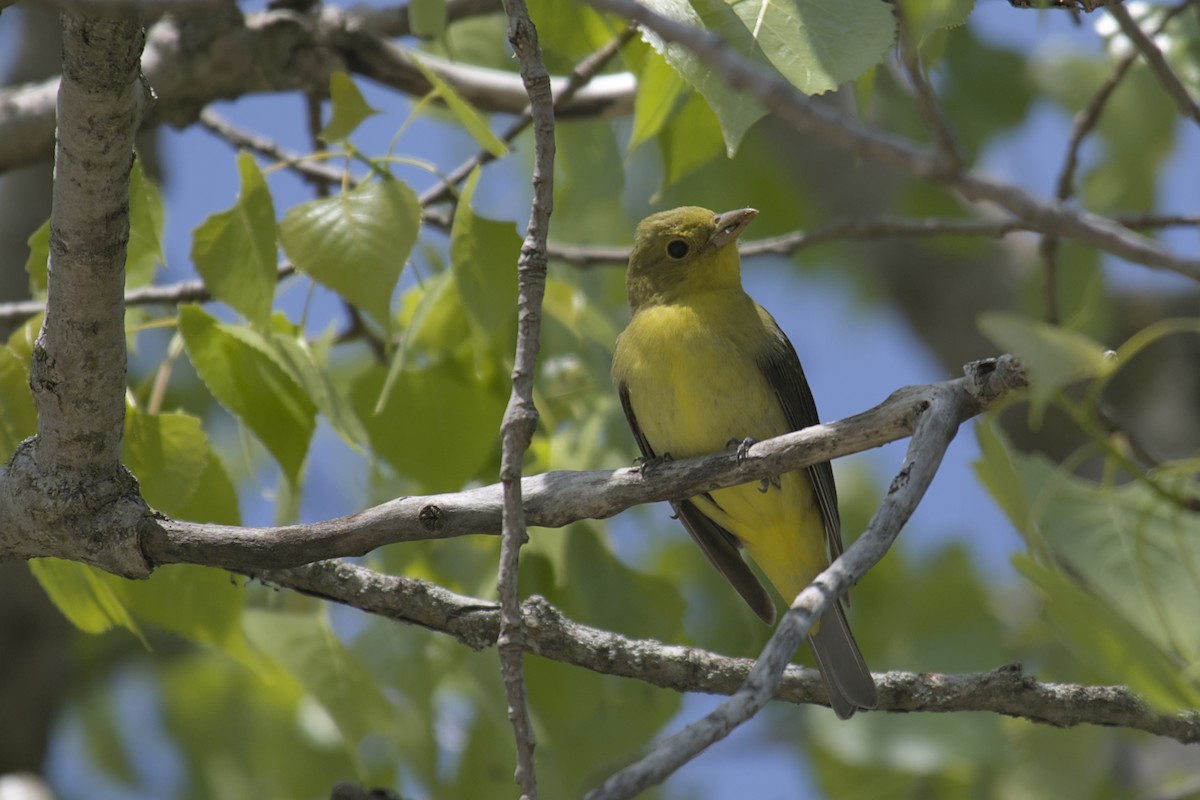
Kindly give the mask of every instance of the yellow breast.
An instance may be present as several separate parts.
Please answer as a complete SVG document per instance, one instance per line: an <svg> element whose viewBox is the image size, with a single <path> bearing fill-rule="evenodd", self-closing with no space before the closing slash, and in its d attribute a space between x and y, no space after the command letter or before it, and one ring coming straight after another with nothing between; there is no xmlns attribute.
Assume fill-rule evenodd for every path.
<svg viewBox="0 0 1200 800"><path fill-rule="evenodd" d="M640 310L619 338L614 359L614 383L627 386L636 421L655 453L679 459L727 450L731 439L767 439L791 430L777 396L757 363L770 338L750 297L716 293L680 304L654 306ZM763 493L758 482L711 492L712 501L694 498L701 511L741 539L772 582L789 600L827 563L822 525L811 485L805 473L791 473Z"/></svg>

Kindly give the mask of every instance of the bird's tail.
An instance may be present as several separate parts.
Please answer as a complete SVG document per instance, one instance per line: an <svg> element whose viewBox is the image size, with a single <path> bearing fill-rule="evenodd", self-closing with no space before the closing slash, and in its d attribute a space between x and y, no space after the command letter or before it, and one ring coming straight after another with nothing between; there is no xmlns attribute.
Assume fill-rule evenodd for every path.
<svg viewBox="0 0 1200 800"><path fill-rule="evenodd" d="M810 635L809 640L819 669L829 693L831 706L840 719L848 719L859 708L869 709L876 707L878 701L875 683L851 632L840 603L836 603L824 614L816 632Z"/></svg>

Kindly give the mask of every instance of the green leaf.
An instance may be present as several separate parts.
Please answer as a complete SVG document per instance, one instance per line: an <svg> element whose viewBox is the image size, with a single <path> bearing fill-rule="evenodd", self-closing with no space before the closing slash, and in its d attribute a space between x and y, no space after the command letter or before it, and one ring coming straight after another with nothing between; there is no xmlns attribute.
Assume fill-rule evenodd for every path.
<svg viewBox="0 0 1200 800"><path fill-rule="evenodd" d="M172 632L198 644L215 647L252 669L259 670L259 664L243 633L241 625L245 591L226 571L193 565L181 564L159 567L148 580L132 581L111 577L114 593L139 622L146 622Z"/></svg>
<svg viewBox="0 0 1200 800"><path fill-rule="evenodd" d="M356 748L369 733L394 739L400 718L396 709L352 653L339 641L323 615L249 610L244 615L243 627L251 642L294 678L315 699L334 721L351 749Z"/></svg>
<svg viewBox="0 0 1200 800"><path fill-rule="evenodd" d="M1030 63L1024 54L994 46L976 36L970 27L964 27L947 36L943 67L938 72L938 94L957 135L969 153L979 153L987 144L1023 124L1034 100L1035 90Z"/></svg>
<svg viewBox="0 0 1200 800"><path fill-rule="evenodd" d="M181 800L202 800L206 798L301 798L311 796L313 786L329 787L356 774L355 754L346 750L334 724L285 671L277 668L262 674L273 662L259 655L264 668L253 672L228 659L192 648L157 661L156 681L147 688L155 692L159 714L186 780L186 786L170 793ZM381 781L379 785L392 785L393 781Z"/></svg>
<svg viewBox="0 0 1200 800"><path fill-rule="evenodd" d="M558 587L543 586L537 591L544 591L570 616L577 621L622 633L635 638L651 638L666 641L677 640L682 632L684 605L676 586L662 577L630 568L621 562L601 539L597 524L584 522L573 526L565 539L564 568L556 577ZM655 609L653 614L645 614L644 609Z"/></svg>
<svg viewBox="0 0 1200 800"><path fill-rule="evenodd" d="M671 118L677 102L687 85L661 55L654 51L648 51L638 78L634 109L634 120L627 151L631 152L646 141L658 135Z"/></svg>
<svg viewBox="0 0 1200 800"><path fill-rule="evenodd" d="M142 495L151 506L170 515L177 515L195 493L200 478L213 454L200 419L184 413L146 414L136 408L127 408L122 446L122 461L138 479Z"/></svg>
<svg viewBox="0 0 1200 800"><path fill-rule="evenodd" d="M628 213L623 204L625 193L625 171L614 166L621 164L624 157L612 125L575 125L556 126L556 153L554 195L554 218L553 235L560 240L582 244L611 241L611 234L605 230L614 221L625 222ZM627 236L632 227L620 224L620 235Z"/></svg>
<svg viewBox="0 0 1200 800"><path fill-rule="evenodd" d="M284 474L293 485L297 484L315 425L316 406L287 371L279 364L269 348L248 329L221 324L196 306L181 306L179 325L188 353L201 379L219 402L253 432L282 467Z"/></svg>
<svg viewBox="0 0 1200 800"><path fill-rule="evenodd" d="M189 500L179 508L176 514L178 518L198 522L208 522L227 525L240 525L237 491L216 453L210 453L200 474L197 479L196 489Z"/></svg>
<svg viewBox="0 0 1200 800"><path fill-rule="evenodd" d="M435 94L440 97L457 120L479 145L494 157L501 157L508 154L508 146L492 132L484 118L465 100L457 92L454 88L426 65L411 50L408 55L414 65L432 86Z"/></svg>
<svg viewBox="0 0 1200 800"><path fill-rule="evenodd" d="M895 39L895 21L890 6L877 0L742 0L730 4L770 63L791 83L806 94L812 95L834 90L841 84L855 79L884 59Z"/></svg>
<svg viewBox="0 0 1200 800"><path fill-rule="evenodd" d="M998 421L991 414L985 422L975 426L976 437L982 456L972 464L981 482L1004 512L1015 528L1025 534L1028 540L1035 535L1032 523L1032 514L1029 501L1001 433L997 429Z"/></svg>
<svg viewBox="0 0 1200 800"><path fill-rule="evenodd" d="M288 211L280 225L280 237L285 251L297 268L367 312L384 327L390 329L390 300L406 261L416 241L421 221L421 212L417 196L407 185L392 179L382 179L363 184L352 191L298 205Z"/></svg>
<svg viewBox="0 0 1200 800"><path fill-rule="evenodd" d="M545 62L551 74L565 74L583 59L612 39L617 32L596 9L585 3L579 3L574 0L527 0L529 13L537 28Z"/></svg>
<svg viewBox="0 0 1200 800"><path fill-rule="evenodd" d="M1104 682L1127 685L1153 705L1163 709L1194 708L1200 701L1200 693L1193 680L1190 684L1182 678L1180 664L1166 657L1140 626L1113 612L1110 606L1059 571L1043 567L1028 557L1017 556L1013 563L1021 574L1045 594L1046 615L1051 626L1080 660Z"/></svg>
<svg viewBox="0 0 1200 800"><path fill-rule="evenodd" d="M1039 416L1053 395L1063 388L1084 378L1106 375L1114 369L1116 364L1104 347L1081 334L1039 321L1008 312L986 312L980 315L978 323L980 330L999 347L1018 356L1030 373L1030 394L1033 413Z"/></svg>
<svg viewBox="0 0 1200 800"><path fill-rule="evenodd" d="M904 4L903 10L908 27L908 33L918 46L923 45L933 32L949 28L954 28L964 25L974 7L975 0L911 0Z"/></svg>
<svg viewBox="0 0 1200 800"><path fill-rule="evenodd" d="M324 141L333 142L343 140L349 137L364 120L381 112L369 105L349 75L341 71L333 71L330 77L330 94L332 110L330 120L319 135Z"/></svg>
<svg viewBox="0 0 1200 800"><path fill-rule="evenodd" d="M1046 594L1048 618L1084 663L1105 682L1127 683L1158 705L1170 707L1200 703L1200 689L1196 675L1185 672L1200 659L1200 633L1192 610L1200 605L1200 517L1165 499L1142 481L1120 486L1104 486L1069 474L1044 457L1016 453L995 433L980 439L985 453L981 471L989 488L1018 525L1036 562L1028 558L1017 559L1017 567ZM1185 491L1187 478L1155 474L1154 480L1180 482L1179 491Z"/></svg>
<svg viewBox="0 0 1200 800"><path fill-rule="evenodd" d="M423 354L425 363L437 363L461 347L463 342L470 342L471 328L462 312L462 300L451 270L446 270L423 282L423 286L414 287L405 294L400 319L404 334L392 357L387 376L373 410L374 415L380 413L390 396L398 377L408 366L410 353L417 352Z"/></svg>
<svg viewBox="0 0 1200 800"><path fill-rule="evenodd" d="M409 368L398 374L392 390L380 413L370 413L379 396L384 377L382 368L368 370L354 382L351 392L352 400L366 426L375 452L394 466L399 472L416 480L428 491L446 491L458 489L475 474L497 447L499 426L508 395L482 383L456 360L448 360L421 368Z"/></svg>
<svg viewBox="0 0 1200 800"><path fill-rule="evenodd" d="M241 152L237 160L241 189L234 206L227 210L212 214L195 230L191 255L197 269L214 298L232 307L257 326L265 324L271 308L277 277L276 221L272 197L261 172L250 153Z"/></svg>
<svg viewBox="0 0 1200 800"><path fill-rule="evenodd" d="M144 175L141 164L141 158L136 158L133 163L130 177L129 236L126 261L126 287L135 287L151 283L157 266L166 262L162 243L165 221L163 201L158 187Z"/></svg>
<svg viewBox="0 0 1200 800"><path fill-rule="evenodd" d="M746 132L766 112L744 92L732 90L688 49L679 44L665 41L649 29L642 29L642 37L703 96L718 118L729 156L734 156ZM729 46L744 55L754 52L755 46L748 31L742 26L733 12L718 0L705 0L696 4L696 8L687 0L649 0L645 5L660 14L681 23L721 34ZM704 9L705 15L700 14L699 9Z"/></svg>
<svg viewBox="0 0 1200 800"><path fill-rule="evenodd" d="M50 222L48 218L41 226L31 234L27 241L29 252L24 269L29 277L30 294L35 297L44 297L47 290L48 275Z"/></svg>
<svg viewBox="0 0 1200 800"><path fill-rule="evenodd" d="M873 0L749 0L728 4L719 0L650 0L646 6L676 21L720 35L726 45L760 67L772 67L805 94L822 94L858 77L885 57L894 39L895 25L889 5ZM683 46L666 42L651 32L643 31L644 38L707 100L720 122L730 157L735 153L747 129L765 113L744 91L731 89L699 59Z"/></svg>
<svg viewBox="0 0 1200 800"><path fill-rule="evenodd" d="M51 599L68 620L82 631L93 634L102 633L114 627L126 628L141 638L140 630L108 580L110 576L98 569L81 563L53 558L39 558L29 560L30 570Z"/></svg>
<svg viewBox="0 0 1200 800"><path fill-rule="evenodd" d="M34 434L37 428L37 413L30 389L28 370L25 362L7 346L0 346L0 463L7 461L21 441Z"/></svg>
<svg viewBox="0 0 1200 800"><path fill-rule="evenodd" d="M367 446L368 436L365 429L344 395L340 387L331 380L327 364L318 364L312 348L299 331L288 332L280 331L278 324L271 334L268 342L275 348L278 359L284 363L291 375L295 378L342 439L353 448L361 452Z"/></svg>
<svg viewBox="0 0 1200 800"><path fill-rule="evenodd" d="M478 168L473 171L462 192L451 231L450 251L453 276L470 321L480 343L478 350L498 350L502 353L511 353L516 344L517 266L522 240L511 223L491 221L478 216L472 211L471 204L480 173Z"/></svg>
<svg viewBox="0 0 1200 800"><path fill-rule="evenodd" d="M1142 481L1114 487L1097 484L1062 472L1042 456L1012 456L1033 505L1036 523L1057 564L1123 616L1164 652L1177 652L1182 663L1200 662L1200 627L1195 624L1194 608L1200 607L1200 517L1161 497Z"/></svg>
<svg viewBox="0 0 1200 800"><path fill-rule="evenodd" d="M418 38L441 38L446 28L446 0L410 0L408 5L410 32Z"/></svg>
<svg viewBox="0 0 1200 800"><path fill-rule="evenodd" d="M663 161L663 189L669 188L688 175L721 155L722 149L720 127L711 109L700 95L693 92L666 124L660 137Z"/></svg>
<svg viewBox="0 0 1200 800"><path fill-rule="evenodd" d="M86 695L72 708L79 712L86 737L87 754L104 773L122 784L127 790L134 791L138 781L138 772L132 761L127 739L122 734L120 725L123 718L116 692L100 692Z"/></svg>

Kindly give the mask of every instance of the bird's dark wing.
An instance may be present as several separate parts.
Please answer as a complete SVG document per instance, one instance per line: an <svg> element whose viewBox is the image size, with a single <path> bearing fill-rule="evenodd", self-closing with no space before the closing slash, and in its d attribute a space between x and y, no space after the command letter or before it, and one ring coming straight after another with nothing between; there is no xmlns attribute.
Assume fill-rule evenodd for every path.
<svg viewBox="0 0 1200 800"><path fill-rule="evenodd" d="M773 623L776 611L774 601L741 556L739 542L734 535L704 515L693 502L686 500L670 502L673 510L710 562L726 579L759 617L768 624ZM627 386L623 384L618 387L621 404L643 457L649 460L658 457L646 438L638 423L633 410Z"/></svg>
<svg viewBox="0 0 1200 800"><path fill-rule="evenodd" d="M759 366L777 396L792 430L797 430L820 423L817 408L795 349L770 314L759 306L759 313L772 334L771 346L760 356ZM843 552L837 496L831 464L824 462L807 468L806 471L814 487L832 558L837 558Z"/></svg>

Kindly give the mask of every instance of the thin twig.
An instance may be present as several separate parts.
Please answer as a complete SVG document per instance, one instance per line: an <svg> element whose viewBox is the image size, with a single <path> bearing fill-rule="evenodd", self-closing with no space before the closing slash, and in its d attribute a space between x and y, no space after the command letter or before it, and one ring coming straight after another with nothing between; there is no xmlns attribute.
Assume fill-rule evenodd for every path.
<svg viewBox="0 0 1200 800"><path fill-rule="evenodd" d="M953 172L962 168L964 161L961 150L951 130L949 122L941 109L934 92L926 77L919 59L917 43L911 40L904 3L894 3L894 11L898 21L900 49L900 57L911 85L918 110L930 129L940 157L945 163L944 170Z"/></svg>
<svg viewBox="0 0 1200 800"><path fill-rule="evenodd" d="M1185 743L1200 743L1200 713L1193 711L1164 712L1151 708L1127 687L1038 682L1014 663L983 672L953 674L892 671L874 674L879 694L879 711L941 713L981 711L1061 728L1087 724L1136 730ZM603 674L632 679L672 691L730 695L742 686L755 663L749 658L733 658L694 648L629 637L575 622L538 595L523 602L527 653ZM499 607L492 601L457 594L438 585L415 578L384 574L345 561L323 561L291 569L256 572L252 577L408 625L415 625L446 635L475 651L494 646L499 633ZM774 700L796 704L826 704L829 697L816 670L788 665Z"/></svg>
<svg viewBox="0 0 1200 800"><path fill-rule="evenodd" d="M124 297L125 307L151 305L174 305L193 302L207 302L212 300L211 293L202 280L190 280L173 284L158 286L148 286L129 290ZM5 324L22 321L43 312L45 308L45 300L27 300L0 304L0 322ZM277 272L277 281L295 273L294 267L288 262L280 262Z"/></svg>
<svg viewBox="0 0 1200 800"><path fill-rule="evenodd" d="M945 172L943 159L907 139L868 126L829 105L814 102L783 79L760 70L709 33L665 17L633 0L588 0L592 5L634 21L652 30L666 41L686 47L727 85L750 96L786 124L803 133L819 135L855 155L903 170L917 178L945 185L972 202L984 200L998 204L1040 232L1067 236L1139 264L1173 271L1200 282L1200 258L1182 258L1102 216L1075 209L1060 202L1043 202L1016 186L967 171Z"/></svg>
<svg viewBox="0 0 1200 800"><path fill-rule="evenodd" d="M525 638L518 581L520 547L528 540L521 479L521 463L537 426L538 414L533 398L533 384L540 345L540 326L547 268L546 244L553 204L553 178L555 154L554 107L550 77L542 61L536 29L523 0L507 0L508 38L517 56L529 104L535 143L532 210L518 263L518 333L512 375L512 391L501 425L501 480L503 491L502 537L498 583L501 606L501 626L498 645L509 716L514 731L517 759L515 778L523 800L537 800L538 792L534 760L535 736L528 708L524 669Z"/></svg>
<svg viewBox="0 0 1200 800"><path fill-rule="evenodd" d="M945 236L963 236L999 238L1015 233L1036 231L1034 226L1022 220L1013 218L998 220L967 220L932 218L921 219L882 216L837 221L816 229L795 231L773 237L745 242L739 250L743 258L767 255L790 255L802 249L836 241L857 241L896 238L921 238ZM548 252L553 259L582 267L623 263L628 260L629 250L624 247L551 244ZM1112 215L1113 220L1132 229L1152 229L1200 225L1200 215Z"/></svg>
<svg viewBox="0 0 1200 800"><path fill-rule="evenodd" d="M745 243L739 252L746 258L768 255L788 255L806 248L837 241L860 241L893 238L923 238L943 236L968 236L1000 239L1013 233L1034 232L1032 225L1017 219L998 220L912 219L883 216L839 221L813 230L793 232ZM125 295L125 306L130 306L211 301L211 295L201 280L191 280L174 284L134 289ZM580 267L625 263L628 259L628 248L617 246L585 246L548 243L547 251L550 258ZM1110 218L1132 229L1147 230L1200 225L1200 215L1117 214ZM0 303L0 324L18 323L44 311L44 302L37 300ZM449 221L438 213L428 209L423 212L423 223L443 232L449 230ZM280 265L279 279L293 274L293 268L286 262Z"/></svg>
<svg viewBox="0 0 1200 800"><path fill-rule="evenodd" d="M1108 11L1118 23L1122 31L1145 59L1161 85L1174 102L1180 113L1200 123L1200 106L1190 95L1152 38L1145 33L1123 3L1114 3L1108 7ZM1159 31L1163 30L1160 24Z"/></svg>
<svg viewBox="0 0 1200 800"><path fill-rule="evenodd" d="M273 160L311 183L338 182L349 188L356 188L362 181L353 175L313 160L310 156L286 148L271 139L237 127L209 109L205 109L199 121L212 132L236 147L244 148ZM422 224L444 232L449 232L451 221L450 216L441 211L422 208ZM7 306L0 303L0 319Z"/></svg>
<svg viewBox="0 0 1200 800"><path fill-rule="evenodd" d="M1103 111L1112 95L1137 58L1136 50L1123 56L1083 109L1076 114L1061 170L1056 183L1056 198L1060 201L1065 201L1074 195L1075 177L1079 163L1079 155L1083 141L1097 126ZM1039 247L1045 266L1043 278L1043 298L1047 321L1056 325L1059 315L1057 291L1059 237L1054 234L1046 234ZM1193 0L1185 0L1165 13L1154 35L1161 33L1172 19L1186 8ZM1137 224L1138 219L1123 219L1121 223L1131 228L1148 227ZM1117 4L1125 14L1124 7Z"/></svg>
<svg viewBox="0 0 1200 800"><path fill-rule="evenodd" d="M289 169L313 185L318 192L323 188L327 191L329 185L341 183L346 177L344 172L296 151L292 151L270 138L238 127L210 108L206 108L200 113L198 121L201 126L238 148L245 149L265 157Z"/></svg>
<svg viewBox="0 0 1200 800"><path fill-rule="evenodd" d="M579 90L588 84L635 34L636 28L632 24L602 47L579 63L572 71L565 86L554 97L554 108L558 109L571 100ZM421 195L420 204L423 208L452 198L458 184L465 180L476 167L489 163L496 158L491 152L482 149L449 173L445 179ZM500 136L501 142L510 143L532 123L531 109L527 106Z"/></svg>
<svg viewBox="0 0 1200 800"><path fill-rule="evenodd" d="M1080 150L1083 141L1096 126L1109 99L1136 59L1136 54L1130 53L1117 62L1113 70L1089 101L1085 107L1076 114L1066 153L1063 168L1060 172L1056 185L1056 197L1062 201L1074 194L1075 174L1078 168Z"/></svg>
<svg viewBox="0 0 1200 800"><path fill-rule="evenodd" d="M392 24L377 28L373 23L385 10L341 7L330 3L305 16L286 9L241 15L204 15L196 21L165 17L150 30L143 66L148 83L155 88L157 100L143 123L148 127L167 123L180 128L192 123L209 103L263 92L326 91L330 70L348 70L405 93L423 97L432 87L403 48L387 40L404 20L393 14ZM57 77L31 84L0 88L0 171L49 158L54 150L54 111L59 81ZM421 60L482 112L519 114L528 102L520 81L511 71L476 67L425 55ZM557 111L560 117L590 118L631 115L637 80L631 72L599 76ZM476 8L462 3L465 14L481 13L487 8ZM566 76L553 79L555 87L568 83Z"/></svg>
<svg viewBox="0 0 1200 800"><path fill-rule="evenodd" d="M1056 185L1056 197L1062 201L1070 197L1074 194L1075 175L1078 167L1078 156L1083 141L1095 128L1111 96L1137 58L1137 52L1129 52L1119 60L1110 74L1101 85L1085 107L1076 114L1067 149L1067 154ZM1181 3L1167 10L1155 31L1154 36L1160 34L1174 17L1186 9L1193 0L1185 0ZM1125 224L1136 227L1127 221Z"/></svg>

